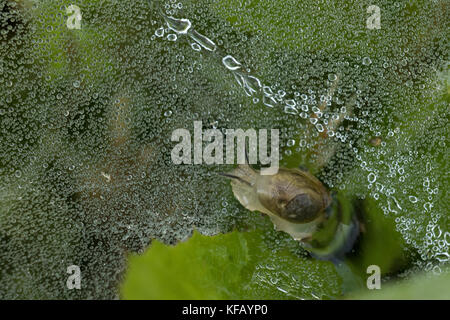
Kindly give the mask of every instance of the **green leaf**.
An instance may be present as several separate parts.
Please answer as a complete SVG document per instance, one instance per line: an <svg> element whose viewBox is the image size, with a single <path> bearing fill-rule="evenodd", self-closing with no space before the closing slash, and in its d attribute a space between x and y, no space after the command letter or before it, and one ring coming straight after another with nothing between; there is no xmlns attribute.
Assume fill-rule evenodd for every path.
<svg viewBox="0 0 450 320"><path fill-rule="evenodd" d="M331 262L317 261L305 256L302 250L295 252L293 245L299 244L270 229L266 231L234 232L228 234L211 237L200 235L197 231L188 241L170 247L155 240L144 255L130 255L129 266L126 277L121 289L122 297L126 299L293 299L331 298L340 294L340 281ZM270 243L264 241L267 232L280 238L278 242L285 243L282 250L269 249Z"/></svg>

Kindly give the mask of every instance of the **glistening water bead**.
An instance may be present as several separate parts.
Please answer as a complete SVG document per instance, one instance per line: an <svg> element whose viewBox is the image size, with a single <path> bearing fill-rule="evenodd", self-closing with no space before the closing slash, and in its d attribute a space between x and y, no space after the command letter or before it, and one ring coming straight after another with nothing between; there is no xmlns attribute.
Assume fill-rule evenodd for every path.
<svg viewBox="0 0 450 320"><path fill-rule="evenodd" d="M367 178L369 183L373 183L375 182L377 177L376 176L372 171L371 174L370 172Z"/></svg>

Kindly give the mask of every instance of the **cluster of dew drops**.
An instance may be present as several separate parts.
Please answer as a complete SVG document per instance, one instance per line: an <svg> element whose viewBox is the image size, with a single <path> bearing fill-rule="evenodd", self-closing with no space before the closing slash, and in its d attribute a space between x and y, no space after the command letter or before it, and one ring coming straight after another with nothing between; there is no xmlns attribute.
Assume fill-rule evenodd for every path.
<svg viewBox="0 0 450 320"><path fill-rule="evenodd" d="M353 191L359 197L374 197L386 215L394 218L399 232L421 255L419 266L439 272L440 264L448 261L449 234L445 208L438 202L444 190L438 173L439 167L430 152L436 149L445 150L445 139L423 134L417 141L411 141L405 129L407 121L420 121L416 131L427 133L427 118L414 117L425 113L395 107L389 99L399 93L391 87L408 91L404 104L419 105L425 99L430 106L429 124L439 125L441 119L434 111L443 106L432 94L440 92L445 75L426 67L442 59L442 35L437 31L438 49L422 49L422 60L414 61L414 52L405 50L397 55L346 55L341 52L294 50L280 46L261 30L252 33L234 26L215 11L214 1L78 1L82 13L81 30L67 29L66 1L6 1L0 4L0 298L117 298L117 284L121 282L126 268L125 252L143 252L154 238L170 245L188 239L194 229L208 236L232 230L237 225L246 224L250 216L233 199L228 183L216 175L225 168L210 166L175 166L170 159L172 130L191 127L194 121L201 120L205 128L280 128L284 158L306 160L305 155L312 153L311 164L322 159L327 169L320 178L331 188ZM319 289L324 281L312 264L296 270L317 275L300 280L277 270L272 282L268 262L255 275L254 288L274 286L284 295L295 297L297 286L309 297L327 295ZM252 16L271 15L280 24L269 27L283 29L282 37L298 39L309 32L310 25L290 31L292 21L279 20L278 1L266 1L260 8L237 6L229 13L249 22ZM67 267L74 264L82 268L84 290L66 290ZM315 12L313 18L322 19L315 4L285 1L281 11L294 6L303 12ZM437 9L431 5L423 20L434 17ZM419 89L424 99L414 95ZM387 116L389 126L381 125ZM321 142L324 132L329 138ZM328 153L334 156L318 158Z"/></svg>

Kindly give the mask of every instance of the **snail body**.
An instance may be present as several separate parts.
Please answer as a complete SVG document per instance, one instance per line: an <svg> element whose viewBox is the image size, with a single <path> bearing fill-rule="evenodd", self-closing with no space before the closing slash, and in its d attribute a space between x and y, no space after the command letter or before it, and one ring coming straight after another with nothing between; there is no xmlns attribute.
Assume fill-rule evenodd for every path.
<svg viewBox="0 0 450 320"><path fill-rule="evenodd" d="M294 239L304 241L311 238L312 234L316 231L318 225L326 219L326 208L331 204L331 197L328 191L319 180L309 173L305 171L297 169L293 169L279 168L278 173L271 175L261 175L259 171L255 170L248 163L240 165L229 173L224 175L233 179L231 183L233 193L237 200L247 209L251 211L258 211L268 215L271 219L276 229L290 234Z"/></svg>

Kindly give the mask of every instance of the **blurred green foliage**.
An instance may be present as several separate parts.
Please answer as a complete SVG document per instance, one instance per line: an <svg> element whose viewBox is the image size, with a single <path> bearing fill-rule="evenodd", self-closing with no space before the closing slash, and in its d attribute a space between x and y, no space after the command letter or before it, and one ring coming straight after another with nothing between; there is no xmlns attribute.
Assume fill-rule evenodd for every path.
<svg viewBox="0 0 450 320"><path fill-rule="evenodd" d="M347 299L369 300L372 299L395 300L403 299L418 300L450 300L450 273L445 273L437 275L429 274L418 274L411 278L412 279L402 281L395 284L382 284L381 289L377 290L368 290L353 293L345 297Z"/></svg>

